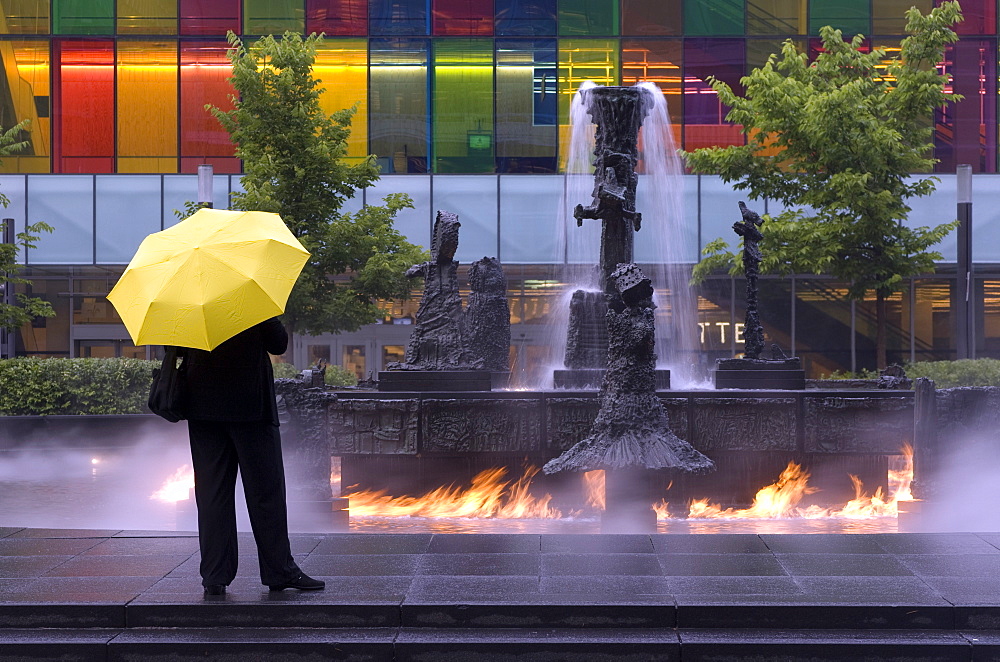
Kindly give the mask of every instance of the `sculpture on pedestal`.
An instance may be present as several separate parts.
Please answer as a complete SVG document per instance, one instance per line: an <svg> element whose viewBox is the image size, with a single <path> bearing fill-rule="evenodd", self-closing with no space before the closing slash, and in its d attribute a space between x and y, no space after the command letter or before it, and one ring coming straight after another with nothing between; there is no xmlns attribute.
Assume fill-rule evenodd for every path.
<svg viewBox="0 0 1000 662"><path fill-rule="evenodd" d="M764 347L764 335L758 312L758 278L762 255L758 242L764 238L759 228L763 222L760 216L751 210L742 201L738 203L743 220L734 223L733 228L736 233L743 237L743 251L742 260L746 281L746 308L744 332L745 345L744 356L750 359L758 359Z"/></svg>

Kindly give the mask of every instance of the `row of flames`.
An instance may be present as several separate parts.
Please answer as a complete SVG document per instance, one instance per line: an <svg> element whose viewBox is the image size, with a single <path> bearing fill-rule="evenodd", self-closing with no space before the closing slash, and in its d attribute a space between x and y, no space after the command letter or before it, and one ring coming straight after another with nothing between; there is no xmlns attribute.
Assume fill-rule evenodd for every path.
<svg viewBox="0 0 1000 662"><path fill-rule="evenodd" d="M348 493L350 513L353 517L490 518L497 519L554 519L583 515L584 511L563 512L551 506L552 495L535 496L530 493L531 481L538 472L538 467L529 467L518 480L506 479L506 468L492 468L477 474L468 488L453 485L438 488L421 496L391 496L385 491L364 490ZM751 506L743 509L724 508L705 499L694 500L688 505L687 519L750 519L817 518L862 519L897 516L899 503L913 500L910 489L913 473L912 448L907 444L902 450L902 461L899 467L888 472L888 495L880 487L871 495L866 494L859 478L852 476L856 497L840 508L825 508L815 505L799 507L800 500L818 490L808 485L809 473L791 461L775 482L757 491ZM188 499L193 483L193 470L186 464L176 471L150 498L166 502L175 502ZM588 509L604 510L604 471L593 471L583 474ZM672 519L668 501L662 500L653 506L659 519ZM339 482L339 475L333 475L332 482Z"/></svg>

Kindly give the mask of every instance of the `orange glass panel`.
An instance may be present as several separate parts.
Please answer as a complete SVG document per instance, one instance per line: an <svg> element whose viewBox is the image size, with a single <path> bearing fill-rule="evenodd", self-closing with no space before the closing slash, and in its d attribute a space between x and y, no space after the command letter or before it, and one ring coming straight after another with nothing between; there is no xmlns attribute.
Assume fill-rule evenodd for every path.
<svg viewBox="0 0 1000 662"><path fill-rule="evenodd" d="M235 92L227 79L231 74L231 66L226 56L229 45L223 41L182 42L180 53L180 151L182 159L181 172L195 172L200 162L217 164L217 172L237 172L239 168L238 160L234 158L234 148L228 134L204 106L210 103L226 111L233 107L230 98ZM219 156L236 162L226 167L223 161L216 161Z"/></svg>
<svg viewBox="0 0 1000 662"><path fill-rule="evenodd" d="M123 42L119 43L117 58L118 65L117 84L117 128L119 172L177 172L177 95L178 75L176 42Z"/></svg>
<svg viewBox="0 0 1000 662"><path fill-rule="evenodd" d="M351 125L351 133L348 143L348 157L362 158L368 156L367 57L367 39L326 39L318 51L313 71L314 76L321 81L320 86L325 91L321 94L320 102L324 111L329 114L358 104L357 110L353 117Z"/></svg>

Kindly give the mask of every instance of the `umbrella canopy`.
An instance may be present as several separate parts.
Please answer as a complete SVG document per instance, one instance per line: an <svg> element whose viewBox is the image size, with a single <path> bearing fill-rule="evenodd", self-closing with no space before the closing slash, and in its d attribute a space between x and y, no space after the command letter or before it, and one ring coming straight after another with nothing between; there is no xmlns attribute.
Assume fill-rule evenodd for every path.
<svg viewBox="0 0 1000 662"><path fill-rule="evenodd" d="M116 308L136 345L163 344L210 350L242 331L282 312L292 288L309 255L276 213L203 209L170 228L146 237L108 298Z"/></svg>

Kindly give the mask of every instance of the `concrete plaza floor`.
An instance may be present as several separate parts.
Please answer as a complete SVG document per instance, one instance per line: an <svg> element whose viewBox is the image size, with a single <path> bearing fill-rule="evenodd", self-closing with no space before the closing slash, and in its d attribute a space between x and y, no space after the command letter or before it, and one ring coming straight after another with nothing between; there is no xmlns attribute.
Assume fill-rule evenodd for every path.
<svg viewBox="0 0 1000 662"><path fill-rule="evenodd" d="M327 581L325 592L269 592L259 581L252 537L242 533L240 574L224 597L204 598L200 584L197 536L181 532L26 529L0 527L0 659L251 659L454 660L581 660L822 659L971 660L1000 659L1000 533L828 535L732 534L699 535L419 534L294 534L292 550L304 572Z"/></svg>

